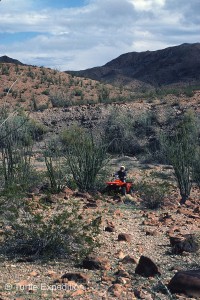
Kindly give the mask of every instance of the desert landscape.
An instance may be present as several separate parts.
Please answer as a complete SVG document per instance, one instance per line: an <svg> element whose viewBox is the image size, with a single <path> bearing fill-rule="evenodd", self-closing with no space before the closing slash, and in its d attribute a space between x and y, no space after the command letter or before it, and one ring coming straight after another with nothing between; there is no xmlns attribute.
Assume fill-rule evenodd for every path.
<svg viewBox="0 0 200 300"><path fill-rule="evenodd" d="M200 295L200 176L199 154L200 118L200 81L199 64L200 44L185 44L176 47L152 52L126 54L102 67L81 71L69 71L63 72L49 68L26 65L19 61L5 56L0 57L0 119L1 132L0 137L0 193L1 224L0 259L1 282L0 299L12 299L20 300L35 299L121 299L125 300L144 299L148 300L165 299L199 299ZM123 189L112 175L123 165L127 173L126 181L121 184L131 183L132 190ZM115 187L108 188L108 182L115 182ZM132 69L136 65L140 67L134 75ZM149 63L151 67L149 73L144 70ZM179 56L179 63L175 63Z"/></svg>

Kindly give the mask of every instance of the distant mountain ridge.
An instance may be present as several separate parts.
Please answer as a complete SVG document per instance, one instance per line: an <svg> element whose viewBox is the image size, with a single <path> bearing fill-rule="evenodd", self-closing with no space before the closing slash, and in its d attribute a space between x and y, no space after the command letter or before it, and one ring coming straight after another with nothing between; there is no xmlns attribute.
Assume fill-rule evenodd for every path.
<svg viewBox="0 0 200 300"><path fill-rule="evenodd" d="M66 71L76 76L86 77L106 83L117 85L124 85L128 87L140 85L144 84L156 87L168 85L189 83L200 84L200 43L196 43L194 44L183 44L178 46L170 47L162 50L139 52L131 52L121 55L102 66L79 71Z"/></svg>
<svg viewBox="0 0 200 300"><path fill-rule="evenodd" d="M24 64L19 61L15 59L9 57L5 55L3 56L1 56L0 59L0 63L10 63L22 65Z"/></svg>

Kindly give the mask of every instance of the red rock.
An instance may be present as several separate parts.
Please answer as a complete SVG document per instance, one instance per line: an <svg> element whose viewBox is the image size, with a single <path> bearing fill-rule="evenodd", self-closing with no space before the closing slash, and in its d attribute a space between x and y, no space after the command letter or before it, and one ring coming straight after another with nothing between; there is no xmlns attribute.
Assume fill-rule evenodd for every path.
<svg viewBox="0 0 200 300"><path fill-rule="evenodd" d="M101 277L101 281L104 282L113 282L114 281L114 277L105 275L104 275Z"/></svg>
<svg viewBox="0 0 200 300"><path fill-rule="evenodd" d="M137 264L137 259L134 259L136 258L131 255L128 255L126 256L120 261L124 264L129 264L127 263Z"/></svg>
<svg viewBox="0 0 200 300"><path fill-rule="evenodd" d="M120 297L123 291L125 290L123 286L120 284L114 283L116 284L114 284L110 287L109 287L108 291L113 294L115 295L113 296Z"/></svg>
<svg viewBox="0 0 200 300"><path fill-rule="evenodd" d="M83 289L79 289L77 290L71 294L71 297L81 296L85 294L85 291Z"/></svg>
<svg viewBox="0 0 200 300"><path fill-rule="evenodd" d="M115 217L123 217L123 214L119 209L115 211L114 214Z"/></svg>
<svg viewBox="0 0 200 300"><path fill-rule="evenodd" d="M71 196L75 193L70 189L71 188L66 187L63 189L63 193L64 193L66 197Z"/></svg>
<svg viewBox="0 0 200 300"><path fill-rule="evenodd" d="M126 256L125 255L120 249L115 255L117 258L122 259Z"/></svg>
<svg viewBox="0 0 200 300"><path fill-rule="evenodd" d="M129 273L125 271L125 270L121 268L122 269L117 270L117 272L115 274L116 276L128 278L130 277Z"/></svg>
<svg viewBox="0 0 200 300"><path fill-rule="evenodd" d="M30 274L30 276L34 277L38 276L38 273L36 271L32 271Z"/></svg>
<svg viewBox="0 0 200 300"><path fill-rule="evenodd" d="M52 278L58 278L59 276L56 272L52 270L48 270L47 272L47 276L51 277Z"/></svg>

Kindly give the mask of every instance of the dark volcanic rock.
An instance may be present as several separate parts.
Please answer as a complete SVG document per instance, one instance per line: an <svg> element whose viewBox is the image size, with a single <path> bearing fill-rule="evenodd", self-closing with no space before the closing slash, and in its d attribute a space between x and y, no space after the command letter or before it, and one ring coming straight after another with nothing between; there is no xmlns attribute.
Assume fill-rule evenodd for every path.
<svg viewBox="0 0 200 300"><path fill-rule="evenodd" d="M141 256L138 264L135 270L135 273L140 275L144 277L152 277L156 275L160 275L161 274L158 268L154 262L149 258L144 256Z"/></svg>
<svg viewBox="0 0 200 300"><path fill-rule="evenodd" d="M195 240L195 236L191 234L187 234L189 235L177 236L170 236L170 243L172 247L172 253L175 254L182 254L184 251L187 252L193 253L198 251L199 249L199 245L197 241Z"/></svg>
<svg viewBox="0 0 200 300"><path fill-rule="evenodd" d="M172 294L173 293L183 293L191 297L200 297L200 270L190 270L188 271L181 271L177 272L173 278L171 280L168 286L168 287Z"/></svg>
<svg viewBox="0 0 200 300"><path fill-rule="evenodd" d="M109 270L110 268L110 264L106 258L98 257L90 256L92 257L88 257L84 259L82 264L84 268L91 270L96 270L94 269L101 270Z"/></svg>

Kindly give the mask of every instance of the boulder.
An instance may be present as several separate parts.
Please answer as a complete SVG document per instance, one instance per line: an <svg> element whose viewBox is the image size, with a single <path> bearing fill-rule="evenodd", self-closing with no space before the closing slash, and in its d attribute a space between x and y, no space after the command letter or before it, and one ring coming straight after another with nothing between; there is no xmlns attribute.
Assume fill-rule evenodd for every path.
<svg viewBox="0 0 200 300"><path fill-rule="evenodd" d="M198 251L199 249L199 245L195 238L196 237L192 234L188 234L186 235L174 236L170 236L170 243L172 247L172 253L175 254L181 254L184 252L188 252L193 253Z"/></svg>
<svg viewBox="0 0 200 300"><path fill-rule="evenodd" d="M124 241L130 243L131 241L131 235L126 233L120 233L118 236L118 241Z"/></svg>
<svg viewBox="0 0 200 300"><path fill-rule="evenodd" d="M135 270L135 273L140 275L144 277L154 277L155 275L159 275L161 274L158 267L156 265L150 258L143 256L141 256L138 264Z"/></svg>
<svg viewBox="0 0 200 300"><path fill-rule="evenodd" d="M128 255L124 257L121 261L123 264L137 264L137 260L134 256L130 255Z"/></svg>
<svg viewBox="0 0 200 300"><path fill-rule="evenodd" d="M93 256L88 256L90 257L85 258L82 263L84 269L85 268L91 270L96 270L94 269L101 270L109 270L111 266L110 265L109 261L105 258Z"/></svg>
<svg viewBox="0 0 200 300"><path fill-rule="evenodd" d="M68 279L70 281L74 281L80 283L86 283L90 280L89 279L88 275L81 273L66 273L60 277L62 278L60 279Z"/></svg>
<svg viewBox="0 0 200 300"><path fill-rule="evenodd" d="M168 285L168 289L169 289L171 293L182 293L190 297L200 297L200 268L199 270L195 270L181 271L177 272L171 280Z"/></svg>

